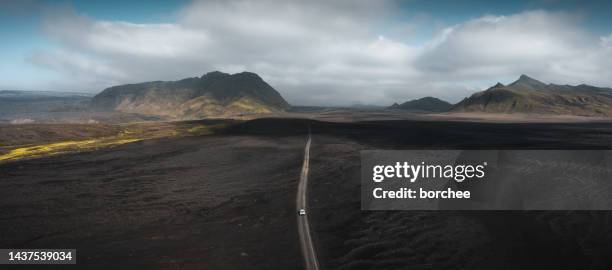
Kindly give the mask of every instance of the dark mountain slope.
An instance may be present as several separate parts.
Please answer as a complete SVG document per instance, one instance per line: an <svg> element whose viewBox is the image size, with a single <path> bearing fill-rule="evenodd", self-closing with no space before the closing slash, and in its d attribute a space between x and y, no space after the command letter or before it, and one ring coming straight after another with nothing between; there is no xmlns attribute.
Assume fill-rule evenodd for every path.
<svg viewBox="0 0 612 270"><path fill-rule="evenodd" d="M181 119L189 119L211 117L229 117L250 114L262 114L285 110L290 106L278 92L256 74L247 72L239 73L232 75L216 71L205 74L199 78L189 78L177 81L158 81L116 86L108 88L93 98L92 107L97 110L107 111L112 110L135 113L158 115Z"/></svg>
<svg viewBox="0 0 612 270"><path fill-rule="evenodd" d="M515 113L531 113L588 116L612 116L612 89L583 85L574 86L566 85L546 84L522 74L518 80L506 86L500 83L484 91L478 92L460 102L453 107L452 111L459 112Z"/></svg>
<svg viewBox="0 0 612 270"><path fill-rule="evenodd" d="M434 97L423 97L425 98L416 99L399 104L396 103L389 107L389 109L395 109L411 111L418 112L444 112L449 110L452 108L452 104Z"/></svg>

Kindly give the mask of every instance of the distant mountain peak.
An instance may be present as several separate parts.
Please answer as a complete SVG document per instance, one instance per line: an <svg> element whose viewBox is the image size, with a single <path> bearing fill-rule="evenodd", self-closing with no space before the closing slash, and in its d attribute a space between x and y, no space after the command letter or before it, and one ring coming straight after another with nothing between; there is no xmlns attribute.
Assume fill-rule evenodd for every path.
<svg viewBox="0 0 612 270"><path fill-rule="evenodd" d="M429 96L418 99L414 99L400 104L395 103L388 109L398 109L410 111L421 112L442 112L447 111L452 108L452 104L434 97Z"/></svg>
<svg viewBox="0 0 612 270"><path fill-rule="evenodd" d="M233 76L241 77L246 78L258 79L261 80L261 78L258 74L251 72L244 71L244 72L237 73L232 75Z"/></svg>
<svg viewBox="0 0 612 270"><path fill-rule="evenodd" d="M499 82L492 87L493 88L498 88L505 87L505 85Z"/></svg>
<svg viewBox="0 0 612 270"><path fill-rule="evenodd" d="M543 90L547 88L546 84L542 82L523 74L523 75L520 76L518 80L510 84L509 87L514 88L518 90Z"/></svg>
<svg viewBox="0 0 612 270"><path fill-rule="evenodd" d="M202 78L207 77L220 77L229 76L230 74L219 71L211 71L213 72L209 72L203 75Z"/></svg>

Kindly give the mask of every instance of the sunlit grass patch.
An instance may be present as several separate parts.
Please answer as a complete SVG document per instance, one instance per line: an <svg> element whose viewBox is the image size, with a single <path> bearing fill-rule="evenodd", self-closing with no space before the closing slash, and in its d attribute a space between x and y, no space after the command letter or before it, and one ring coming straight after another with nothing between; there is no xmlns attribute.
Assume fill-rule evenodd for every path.
<svg viewBox="0 0 612 270"><path fill-rule="evenodd" d="M205 125L198 125L193 127L189 129L188 128L188 132L194 134L207 134L211 132L210 127Z"/></svg>
<svg viewBox="0 0 612 270"><path fill-rule="evenodd" d="M121 129L116 135L80 140L69 140L46 143L25 145L9 145L4 147L0 147L0 162L30 158L35 158L73 152L85 151L125 144L146 140L163 138L200 135L209 135L214 133L218 130L226 127L226 124L220 124L206 125L197 123L191 124L159 123L143 123L141 124L130 124L120 125Z"/></svg>
<svg viewBox="0 0 612 270"><path fill-rule="evenodd" d="M192 135L209 135L213 134L222 129L226 128L229 125L225 124L221 124L207 125L200 124L195 126L188 129L187 131Z"/></svg>
<svg viewBox="0 0 612 270"><path fill-rule="evenodd" d="M37 145L10 149L7 154L0 155L0 161L6 161L27 158L31 158L55 155L68 152L73 152L87 150L116 145L124 144L143 140L138 138L116 138L112 137L110 138L93 139L78 141L68 141Z"/></svg>

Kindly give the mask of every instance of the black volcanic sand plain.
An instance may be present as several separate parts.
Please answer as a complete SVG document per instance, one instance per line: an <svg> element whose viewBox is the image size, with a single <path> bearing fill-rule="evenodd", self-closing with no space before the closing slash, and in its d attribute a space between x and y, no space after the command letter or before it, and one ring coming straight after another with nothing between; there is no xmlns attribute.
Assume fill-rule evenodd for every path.
<svg viewBox="0 0 612 270"><path fill-rule="evenodd" d="M77 263L83 268L115 269L294 269L301 265L295 219L295 191L303 156L304 136L277 138L246 136L204 136L176 139L150 140L94 151L0 164L0 199L0 246L15 248L77 248Z"/></svg>
<svg viewBox="0 0 612 270"><path fill-rule="evenodd" d="M296 227L295 198L308 125L313 133L311 156L309 201L313 235L323 269L506 269L529 268L584 269L611 269L612 231L610 212L602 211L473 212L379 211L360 211L360 149L610 149L612 125L608 123L535 123L513 124L403 120L338 123L279 118L256 120L235 124L214 135L183 137L149 140L99 150L0 164L0 210L0 246L19 248L78 248L78 265L96 268L199 269L299 269L303 267Z"/></svg>
<svg viewBox="0 0 612 270"><path fill-rule="evenodd" d="M310 170L310 215L320 261L324 269L553 269L610 269L612 265L612 213L608 211L374 211L360 211L360 150L370 149L610 149L612 126L608 123L541 123L501 124L466 122L378 121L351 123L333 123L312 121L311 125L313 134ZM276 132L289 136L302 125L298 120L272 120L258 120L245 123L239 128L242 132L264 136L277 136L268 132L274 125L287 127Z"/></svg>

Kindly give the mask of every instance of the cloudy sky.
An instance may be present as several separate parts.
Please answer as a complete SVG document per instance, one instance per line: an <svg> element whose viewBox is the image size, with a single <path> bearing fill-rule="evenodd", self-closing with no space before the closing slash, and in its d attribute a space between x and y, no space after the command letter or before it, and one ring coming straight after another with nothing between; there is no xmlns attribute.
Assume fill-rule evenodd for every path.
<svg viewBox="0 0 612 270"><path fill-rule="evenodd" d="M611 1L536 0L522 1L374 1L286 1L129 1L72 1L0 0L0 89L54 90L96 93L111 85L156 80L172 80L197 76L215 70L231 73L246 71L256 72L280 92L291 104L310 105L390 104L424 96L434 96L455 102L475 91L483 89L497 82L510 83L523 73L546 82L612 86L612 42Z"/></svg>

